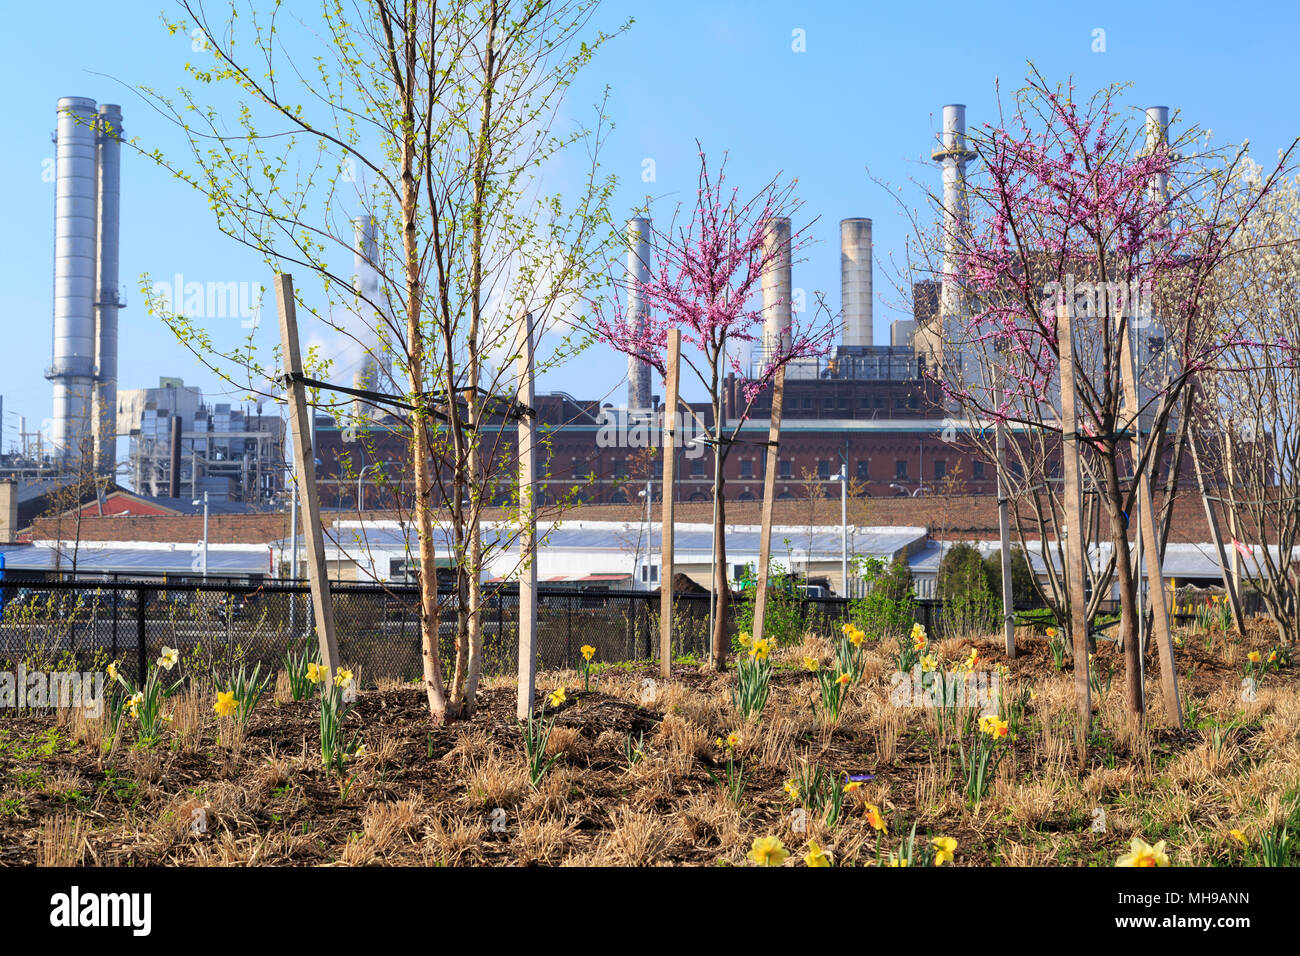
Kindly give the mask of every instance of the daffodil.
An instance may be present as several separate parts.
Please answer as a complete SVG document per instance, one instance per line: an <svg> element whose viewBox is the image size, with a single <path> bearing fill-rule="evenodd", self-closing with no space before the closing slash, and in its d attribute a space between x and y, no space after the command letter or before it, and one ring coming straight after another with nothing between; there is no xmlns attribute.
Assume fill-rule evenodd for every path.
<svg viewBox="0 0 1300 956"><path fill-rule="evenodd" d="M1277 656L1277 650L1271 651L1267 660L1269 664L1276 662Z"/></svg>
<svg viewBox="0 0 1300 956"><path fill-rule="evenodd" d="M865 633L859 630L855 630L849 637L850 642L855 646L861 646L865 638Z"/></svg>
<svg viewBox="0 0 1300 956"><path fill-rule="evenodd" d="M931 840L931 844L935 851L934 865L938 866L953 860L955 850L957 846L957 842L954 838L948 837L938 837Z"/></svg>
<svg viewBox="0 0 1300 956"><path fill-rule="evenodd" d="M969 655L962 665L966 671L973 671L980 661L980 657L977 648L972 648Z"/></svg>
<svg viewBox="0 0 1300 956"><path fill-rule="evenodd" d="M747 632L741 632L738 637L739 644L744 647L750 647L752 640L751 635Z"/></svg>
<svg viewBox="0 0 1300 956"><path fill-rule="evenodd" d="M772 642L764 637L752 642L749 651L749 655L756 660L763 660L768 657L772 648Z"/></svg>
<svg viewBox="0 0 1300 956"><path fill-rule="evenodd" d="M119 670L116 662L112 662L107 665L106 672L108 676L111 680L119 680Z"/></svg>
<svg viewBox="0 0 1300 956"><path fill-rule="evenodd" d="M1243 832L1239 829L1234 828L1229 831L1230 836L1245 846L1249 846L1249 841Z"/></svg>
<svg viewBox="0 0 1300 956"><path fill-rule="evenodd" d="M346 688L350 686L353 680L353 674L348 668L340 668L338 672L335 676L333 682L338 687Z"/></svg>
<svg viewBox="0 0 1300 956"><path fill-rule="evenodd" d="M1058 635L1058 630L1054 627L1048 627L1046 630L1046 636L1050 639L1055 639Z"/></svg>
<svg viewBox="0 0 1300 956"><path fill-rule="evenodd" d="M811 672L816 672L819 668L820 665L817 659L810 657L804 657L803 661L805 668Z"/></svg>
<svg viewBox="0 0 1300 956"><path fill-rule="evenodd" d="M165 670L169 671L178 663L179 657L179 653L177 649L164 646L161 650L161 655L157 662L158 666Z"/></svg>
<svg viewBox="0 0 1300 956"><path fill-rule="evenodd" d="M781 866L789 856L789 852L785 849L779 837L773 836L754 838L751 849L747 855L750 860L761 866Z"/></svg>
<svg viewBox="0 0 1300 956"><path fill-rule="evenodd" d="M310 682L314 684L322 683L329 680L329 668L314 662L309 662L307 669L307 677Z"/></svg>
<svg viewBox="0 0 1300 956"><path fill-rule="evenodd" d="M561 686L552 692L549 696L549 702L552 707L558 706L566 700L566 695L565 688Z"/></svg>
<svg viewBox="0 0 1300 956"><path fill-rule="evenodd" d="M231 716L236 712L238 705L233 691L220 691L217 696L217 700L214 706L214 710L220 717L227 717Z"/></svg>
<svg viewBox="0 0 1300 956"><path fill-rule="evenodd" d="M790 779L785 782L784 787L785 792L790 796L791 800L798 801L800 792L796 783L793 779Z"/></svg>
<svg viewBox="0 0 1300 956"><path fill-rule="evenodd" d="M979 729L986 734L997 739L1007 736L1009 729L1008 721L1000 719L997 715L985 715L980 718L979 725Z"/></svg>
<svg viewBox="0 0 1300 956"><path fill-rule="evenodd" d="M891 853L890 863L886 864L890 867L909 867L909 860L905 857L898 857Z"/></svg>
<svg viewBox="0 0 1300 956"><path fill-rule="evenodd" d="M1149 845L1140 836L1133 836L1130 846L1130 852L1120 857L1116 862L1116 867L1167 867L1171 864L1169 858L1165 851L1165 841L1160 841L1154 846Z"/></svg>
<svg viewBox="0 0 1300 956"><path fill-rule="evenodd" d="M920 658L920 664L923 672L928 673L937 670L937 661L932 655L926 654Z"/></svg>
<svg viewBox="0 0 1300 956"><path fill-rule="evenodd" d="M741 739L737 733L733 731L734 732L729 733L726 739L726 745L730 748L734 748L739 745Z"/></svg>
<svg viewBox="0 0 1300 956"><path fill-rule="evenodd" d="M836 678L836 683L840 685L846 685L852 681L851 674L843 673Z"/></svg>
<svg viewBox="0 0 1300 956"><path fill-rule="evenodd" d="M580 650L582 655L586 661L590 662L595 655L596 649L590 645L584 645Z"/></svg>
<svg viewBox="0 0 1300 956"><path fill-rule="evenodd" d="M1248 660L1252 663L1258 663L1261 659L1261 654L1257 651L1251 651L1248 655Z"/></svg>
<svg viewBox="0 0 1300 956"><path fill-rule="evenodd" d="M810 840L808 844L809 851L805 857L805 863L810 867L832 867L832 855L821 848L815 840Z"/></svg>
<svg viewBox="0 0 1300 956"><path fill-rule="evenodd" d="M871 827L883 833L887 831L887 827L879 810L875 805L868 804L866 807L866 815L867 821Z"/></svg>
<svg viewBox="0 0 1300 956"><path fill-rule="evenodd" d="M863 782L859 781L847 781L843 787L843 793L849 793L861 788Z"/></svg>

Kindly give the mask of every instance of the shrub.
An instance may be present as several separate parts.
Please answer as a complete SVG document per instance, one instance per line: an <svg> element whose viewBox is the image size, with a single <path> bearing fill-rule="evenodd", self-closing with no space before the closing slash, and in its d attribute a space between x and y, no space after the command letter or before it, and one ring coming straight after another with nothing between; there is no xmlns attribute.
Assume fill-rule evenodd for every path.
<svg viewBox="0 0 1300 956"><path fill-rule="evenodd" d="M915 603L911 570L906 561L900 558L889 564L878 558L868 557L855 557L856 574L866 582L866 594L850 603L850 619L870 637L901 636L909 631L914 621Z"/></svg>

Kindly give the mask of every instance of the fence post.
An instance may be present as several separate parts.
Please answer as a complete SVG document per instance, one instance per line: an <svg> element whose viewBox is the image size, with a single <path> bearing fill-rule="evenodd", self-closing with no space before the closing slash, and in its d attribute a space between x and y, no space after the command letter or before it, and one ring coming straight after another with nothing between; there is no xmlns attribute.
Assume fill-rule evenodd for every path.
<svg viewBox="0 0 1300 956"><path fill-rule="evenodd" d="M147 657L146 638L146 631L145 590L137 587L137 656L138 662L137 681L142 685L146 675L146 661Z"/></svg>

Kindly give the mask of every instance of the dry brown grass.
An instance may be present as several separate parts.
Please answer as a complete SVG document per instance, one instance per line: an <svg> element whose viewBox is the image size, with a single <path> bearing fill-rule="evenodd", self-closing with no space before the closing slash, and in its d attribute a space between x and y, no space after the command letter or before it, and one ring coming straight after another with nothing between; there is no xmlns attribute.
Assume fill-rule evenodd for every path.
<svg viewBox="0 0 1300 956"><path fill-rule="evenodd" d="M45 867L67 867L80 865L84 861L86 847L85 826L82 817L65 814L59 814L48 818L42 825L37 846L37 865Z"/></svg>

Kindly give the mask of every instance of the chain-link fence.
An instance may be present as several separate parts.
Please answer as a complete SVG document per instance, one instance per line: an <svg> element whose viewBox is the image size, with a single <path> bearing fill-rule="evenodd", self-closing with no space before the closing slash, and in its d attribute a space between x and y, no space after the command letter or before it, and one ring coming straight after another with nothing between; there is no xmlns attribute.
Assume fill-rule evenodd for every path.
<svg viewBox="0 0 1300 956"><path fill-rule="evenodd" d="M73 580L5 582L0 588L0 665L24 662L29 669L99 668L115 660L132 679L166 647L176 648L187 668L220 673L241 663L279 669L286 653L315 641L309 588L304 584L181 583ZM538 600L538 656L541 669L579 666L583 645L594 646L598 662L657 659L661 601L659 593L542 588ZM381 679L415 679L422 673L418 589L344 584L330 586L340 657L369 686ZM484 675L511 673L516 669L519 618L517 585L484 588L480 614ZM710 611L708 594L681 594L675 598L673 654L707 656ZM450 589L440 594L440 643L445 662L452 660L457 632L463 626L460 594ZM804 603L808 628L828 632L847 618L848 602L835 598L808 598Z"/></svg>

